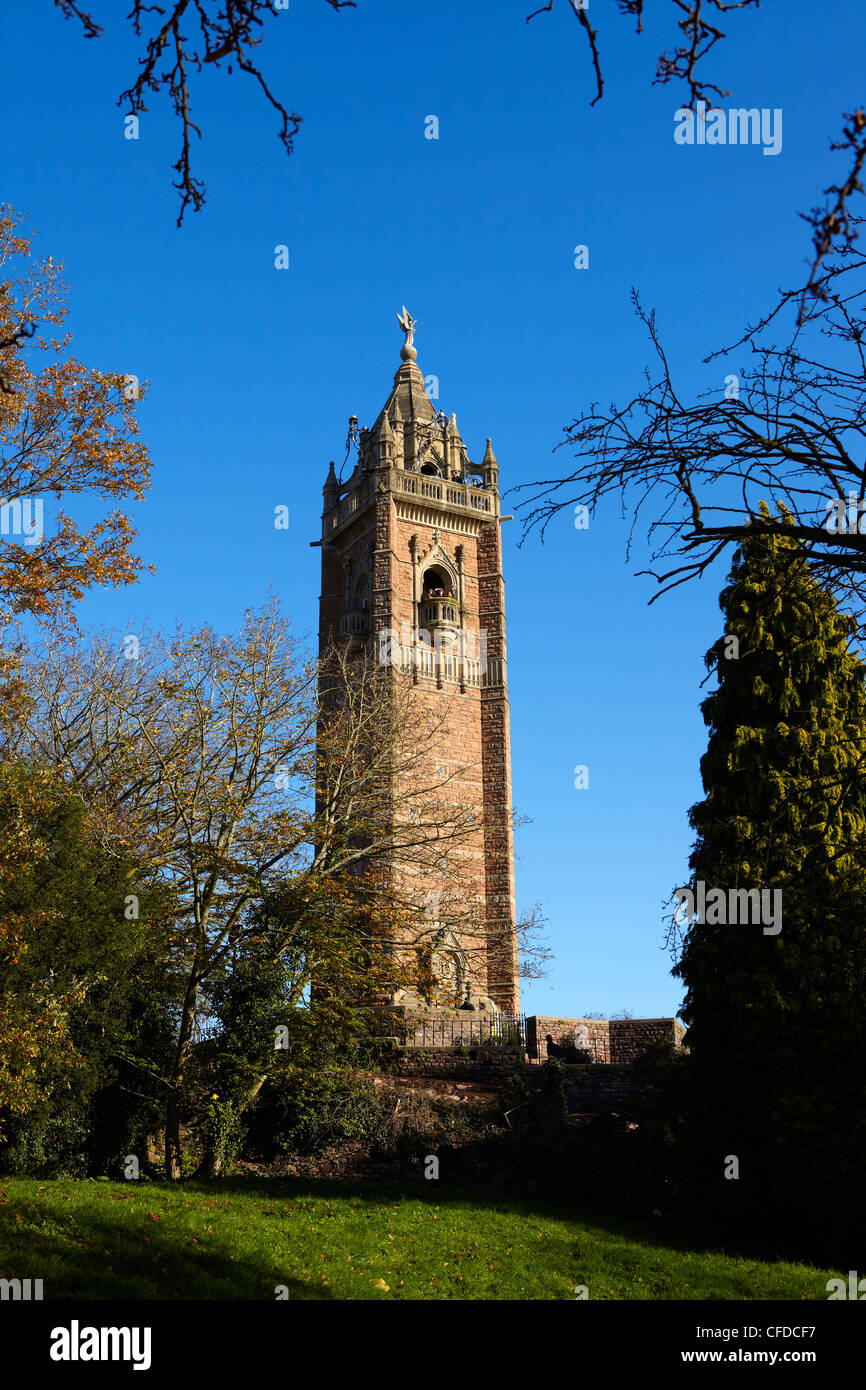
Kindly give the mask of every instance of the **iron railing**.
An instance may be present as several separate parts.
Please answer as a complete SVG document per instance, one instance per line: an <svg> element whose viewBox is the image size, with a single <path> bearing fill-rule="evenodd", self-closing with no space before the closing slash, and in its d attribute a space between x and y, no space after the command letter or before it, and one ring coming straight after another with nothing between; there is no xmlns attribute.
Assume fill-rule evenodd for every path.
<svg viewBox="0 0 866 1390"><path fill-rule="evenodd" d="M394 1036L400 1046L447 1048L466 1047L512 1047L526 1051L526 1015L518 1013L459 1010L444 1016L426 1015L412 1011L396 1011L383 1008L369 1010L368 1029L374 1036Z"/></svg>

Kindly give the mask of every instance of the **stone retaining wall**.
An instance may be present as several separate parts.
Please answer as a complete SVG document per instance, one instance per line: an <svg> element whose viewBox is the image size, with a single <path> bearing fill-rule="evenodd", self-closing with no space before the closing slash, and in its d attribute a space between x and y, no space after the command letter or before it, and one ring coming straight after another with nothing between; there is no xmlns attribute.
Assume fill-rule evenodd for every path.
<svg viewBox="0 0 866 1390"><path fill-rule="evenodd" d="M588 1064L569 1066L566 1084L567 1103L570 1111L587 1111L615 1109L630 1111L638 1091L633 1079L632 1064L613 1064L603 1067Z"/></svg>
<svg viewBox="0 0 866 1390"><path fill-rule="evenodd" d="M542 1061L547 1060L547 1034L559 1045L572 1043L589 1051L596 1063L626 1063L634 1061L655 1041L667 1041L679 1048L685 1030L679 1020L672 1018L640 1019L611 1019L565 1018L549 1016L532 1016L526 1020L527 1051L530 1057Z"/></svg>
<svg viewBox="0 0 866 1390"><path fill-rule="evenodd" d="M526 1067L524 1055L521 1050L500 1048L472 1048L465 1055L453 1050L440 1047L412 1047L408 1048L396 1048L383 1065L387 1067L387 1071L400 1075L435 1076L455 1076L473 1078L483 1078L492 1077L501 1080L509 1073Z"/></svg>
<svg viewBox="0 0 866 1390"><path fill-rule="evenodd" d="M610 1025L608 1020L568 1018L545 1016L532 1016L526 1019L526 1039L528 1056L543 1062L548 1056L546 1038L549 1033L557 1045L573 1043L579 1047L585 1047L591 1054L594 1062L611 1062L610 1047Z"/></svg>
<svg viewBox="0 0 866 1390"><path fill-rule="evenodd" d="M389 1076L397 1083L422 1086L425 1079L434 1079L448 1090L453 1090L455 1083L471 1083L473 1089L482 1088L487 1102L511 1075L522 1074L525 1082L534 1092L542 1083L543 1073L524 1062L516 1054L468 1058L446 1053L440 1049L415 1050L395 1054L394 1062L376 1076L376 1084L386 1084ZM566 1084L567 1108L572 1112L588 1112L612 1110L631 1112L638 1093L631 1064L615 1064L609 1065L577 1064L568 1066ZM466 1101L475 1100L475 1095L466 1095Z"/></svg>

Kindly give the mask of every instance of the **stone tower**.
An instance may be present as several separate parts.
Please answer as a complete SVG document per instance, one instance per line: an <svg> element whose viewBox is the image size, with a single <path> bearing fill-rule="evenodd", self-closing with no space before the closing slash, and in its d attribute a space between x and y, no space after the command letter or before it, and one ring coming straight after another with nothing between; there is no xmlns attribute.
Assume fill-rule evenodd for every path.
<svg viewBox="0 0 866 1390"><path fill-rule="evenodd" d="M442 927L434 910L419 920L417 941L428 941L433 974L446 984L453 1003L484 995L503 1011L519 1009L515 916L510 747L498 466L489 438L481 465L472 464L452 413L450 420L431 405L413 342L415 322L405 311L397 317L405 336L392 389L372 428L359 431L357 465L346 482L338 481L332 462L324 487L320 644L335 640L364 648L413 685L411 695L428 714L447 710L447 731L430 751L431 777L449 775L449 795L471 811L478 824L463 852L472 888L475 927L471 946L456 919Z"/></svg>

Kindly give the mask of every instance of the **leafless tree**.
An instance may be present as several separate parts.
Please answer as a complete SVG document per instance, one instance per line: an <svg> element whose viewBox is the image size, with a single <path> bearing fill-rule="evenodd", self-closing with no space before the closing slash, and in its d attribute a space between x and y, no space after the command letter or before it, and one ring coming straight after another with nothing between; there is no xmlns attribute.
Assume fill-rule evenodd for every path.
<svg viewBox="0 0 866 1390"><path fill-rule="evenodd" d="M614 494L630 521L629 546L644 517L656 567L648 571L661 586L654 598L706 570L726 548L735 546L750 531L783 532L799 541L813 570L857 614L866 606L866 275L866 259L855 243L860 220L849 211L839 215L829 244L822 238L807 283L782 292L774 306L735 343L703 358L718 373L715 386L695 398L679 388L663 345L655 312L646 312L632 290L636 311L647 328L656 360L643 385L625 405L592 406L568 426L559 446L575 450L576 466L565 476L528 484L524 537L536 528L543 534L555 514L579 504L593 510ZM719 367L720 360L736 352L746 354L745 365ZM862 125L851 123L850 136L860 142Z"/></svg>
<svg viewBox="0 0 866 1390"><path fill-rule="evenodd" d="M163 6L135 0L128 17L136 36L145 40L137 78L117 99L134 116L147 110L147 94L166 92L181 129L181 151L174 167L181 203L177 225L181 225L188 206L198 211L205 201L205 185L192 173L192 136L202 136L192 113L191 78L207 64L234 66L255 79L279 119L278 139L289 154L303 117L287 108L271 89L255 57L263 38L265 16L275 16L272 0L176 0ZM708 54L728 35L721 25L734 12L760 8L760 0L671 0L680 38L658 56L653 84L683 83L685 104L693 109L702 100L710 106L730 93L706 74ZM854 113L840 143L832 148L850 148L853 158L847 179L825 190L830 202L804 215L813 230L813 265L804 294L814 293L822 263L840 232L849 235L853 223L847 206L852 192L862 191L859 180L866 152L863 112ZM597 29L592 27L584 0L565 0L587 40L596 89L591 106L603 96L604 81ZM93 15L74 0L53 0L66 18L79 21L86 39L98 38L104 31ZM644 0L616 0L620 15L634 20L637 33L643 33ZM526 16L526 23L554 9L556 0L550 0ZM356 6L356 0L324 0L334 11Z"/></svg>
<svg viewBox="0 0 866 1390"><path fill-rule="evenodd" d="M759 0L670 0L682 16L678 21L683 40L659 56L653 86L682 81L685 87L686 106L694 110L700 100L713 109L717 99L731 94L705 75L705 60L710 52L727 34L719 26L720 17L733 11L761 8ZM846 149L850 156L849 170L844 181L824 189L825 203L802 215L812 229L812 256L809 275L800 295L800 316L802 321L809 296L821 295L820 274L825 260L832 250L853 242L855 217L850 212L850 199L854 193L863 191L860 179L866 154L866 113L859 109L845 118L848 122L839 141L831 145L832 150ZM596 93L590 105L595 105L603 95L604 82L598 44L598 33L590 24L587 7L581 0L566 0L587 38L596 85ZM635 19L638 34L643 30L644 0L616 0L621 14ZM539 14L552 11L556 0L550 1L527 16L527 24Z"/></svg>
<svg viewBox="0 0 866 1390"><path fill-rule="evenodd" d="M289 111L271 90L255 58L266 16L276 17L272 0L176 0L164 6L135 0L128 16L137 37L146 39L138 77L117 99L133 116L146 111L148 94L166 92L181 128L181 153L173 167L178 176L175 185L181 198L178 226L190 204L198 212L205 199L205 185L192 173L191 144L193 135L201 137L201 131L192 114L191 74L201 72L203 64L226 64L230 75L234 66L254 79L279 119L278 139L289 155L302 119L296 112ZM100 37L103 28L73 0L54 0L65 17L79 20L88 39ZM324 0L334 10L355 6L355 0Z"/></svg>

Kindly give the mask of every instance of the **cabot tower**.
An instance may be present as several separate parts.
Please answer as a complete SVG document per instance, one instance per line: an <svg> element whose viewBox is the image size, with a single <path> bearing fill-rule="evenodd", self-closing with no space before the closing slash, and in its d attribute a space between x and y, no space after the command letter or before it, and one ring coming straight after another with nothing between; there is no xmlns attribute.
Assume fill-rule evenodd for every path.
<svg viewBox="0 0 866 1390"><path fill-rule="evenodd" d="M515 916L510 745L498 465L489 439L480 465L471 461L455 419L433 409L413 341L416 322L404 311L397 317L405 336L392 389L373 426L358 433L358 461L348 481L339 482L332 462L324 487L320 644L335 640L368 649L393 670L411 673L412 697L426 713L448 709L447 732L430 752L432 778L449 776L449 794L469 810L480 828L461 849L474 901L474 921L482 923L483 949L471 948L458 920L443 926L428 912L418 925L419 940L427 934L433 969L455 1003L481 1000L513 1013L519 1009Z"/></svg>

